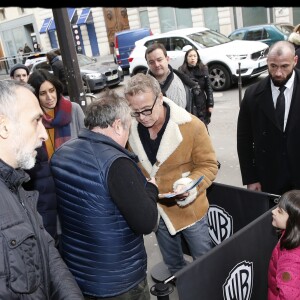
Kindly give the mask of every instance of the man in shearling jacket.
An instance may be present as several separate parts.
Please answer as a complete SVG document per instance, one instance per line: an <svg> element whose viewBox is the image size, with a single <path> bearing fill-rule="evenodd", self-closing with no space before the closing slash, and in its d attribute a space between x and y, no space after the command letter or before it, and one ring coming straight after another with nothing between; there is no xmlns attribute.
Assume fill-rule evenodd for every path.
<svg viewBox="0 0 300 300"><path fill-rule="evenodd" d="M215 178L218 170L216 156L204 123L177 105L171 100L163 96L158 81L150 75L138 74L129 79L125 87L124 93L131 107L133 119L130 136L128 141L129 147L139 158L139 165L146 177L155 177L160 193L179 191L193 180L204 175L204 179L201 184L182 196L159 200L158 209L161 216L156 234L159 246L165 263L172 275L185 266L181 244L181 235L183 235L187 243L193 259L197 258L212 248L211 240L209 235L206 215L209 205L206 195L206 190Z"/></svg>
<svg viewBox="0 0 300 300"><path fill-rule="evenodd" d="M54 241L44 228L42 219L37 210L37 203L38 193L34 191L25 191L22 186L23 182L30 179L23 169L30 169L35 165L36 148L41 147L43 141L47 139L47 133L42 123L42 112L39 103L30 86L13 80L0 82L0 207L0 299L11 300L83 300L83 296L73 277L54 246Z"/></svg>

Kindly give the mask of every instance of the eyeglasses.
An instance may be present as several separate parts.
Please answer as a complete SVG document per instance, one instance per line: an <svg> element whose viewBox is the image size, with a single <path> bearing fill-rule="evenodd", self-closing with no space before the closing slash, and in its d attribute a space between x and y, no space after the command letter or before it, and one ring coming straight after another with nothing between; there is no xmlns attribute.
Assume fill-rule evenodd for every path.
<svg viewBox="0 0 300 300"><path fill-rule="evenodd" d="M141 114L145 116L147 116L151 115L155 105L156 101L158 97L157 95L155 99L155 100L151 108L150 109L146 109L140 112L131 112L131 116L134 117L140 117Z"/></svg>

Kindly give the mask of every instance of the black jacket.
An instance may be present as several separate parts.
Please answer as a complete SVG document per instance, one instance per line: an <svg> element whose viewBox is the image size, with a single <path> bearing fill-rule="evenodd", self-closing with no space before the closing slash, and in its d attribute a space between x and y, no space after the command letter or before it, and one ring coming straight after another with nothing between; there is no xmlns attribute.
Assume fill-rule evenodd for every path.
<svg viewBox="0 0 300 300"><path fill-rule="evenodd" d="M300 150L300 82L300 70L295 69L295 79L291 104L285 131L283 133L277 122L271 89L270 77L268 76L261 81L250 86L246 89L239 111L237 127L237 148L243 183L245 185L260 182L262 186L262 191L275 194L281 194L279 187L281 183L282 177L280 170L280 165L284 154L289 162L289 170L294 188L300 189L300 178L299 174L300 166L300 160L299 156Z"/></svg>
<svg viewBox="0 0 300 300"><path fill-rule="evenodd" d="M36 208L37 202L37 192L33 191L29 192L24 190L22 186L23 182L29 179L28 175L22 170L16 170L6 164L0 159L0 250L0 299L19 300L19 299L30 300L48 300L52 299L61 300L83 300L82 294L79 288L69 270L63 261L54 245L54 241L44 228L41 217L38 213Z"/></svg>
<svg viewBox="0 0 300 300"><path fill-rule="evenodd" d="M39 192L39 196L37 206L37 210L41 215L43 219L43 223L46 229L51 236L55 239L57 238L57 203L55 187L54 181L51 172L45 147L41 147L37 149L36 164L32 169L26 171L30 176L30 180L23 185L26 190L36 190Z"/></svg>
<svg viewBox="0 0 300 300"><path fill-rule="evenodd" d="M295 67L298 69L300 69L300 45L294 45L295 47L295 53L298 57L298 59L297 63Z"/></svg>
<svg viewBox="0 0 300 300"><path fill-rule="evenodd" d="M63 94L64 95L68 95L68 91L66 78L64 68L63 62L60 60L58 56L57 56L53 58L50 63L53 71L53 74L60 80L64 87Z"/></svg>
<svg viewBox="0 0 300 300"><path fill-rule="evenodd" d="M189 77L193 82L197 83L198 87L193 89L193 101L191 104L191 113L195 115L203 121L206 125L210 123L211 114L207 109L214 106L213 91L210 82L208 70L207 66L204 66L200 69L198 66L194 67L186 66L185 68L183 64L178 70Z"/></svg>

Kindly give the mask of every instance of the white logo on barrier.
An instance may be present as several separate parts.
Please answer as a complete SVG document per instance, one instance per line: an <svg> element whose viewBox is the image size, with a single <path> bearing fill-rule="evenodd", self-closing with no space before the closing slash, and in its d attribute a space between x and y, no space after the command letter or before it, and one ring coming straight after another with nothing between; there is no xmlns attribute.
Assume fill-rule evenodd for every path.
<svg viewBox="0 0 300 300"><path fill-rule="evenodd" d="M217 245L232 235L233 229L233 221L232 216L227 213L224 209L216 205L211 204L209 208L208 213L209 234L213 242Z"/></svg>
<svg viewBox="0 0 300 300"><path fill-rule="evenodd" d="M253 262L243 261L235 266L230 272L228 277L227 277L226 281L223 285L223 300L250 300L252 292L253 286Z"/></svg>

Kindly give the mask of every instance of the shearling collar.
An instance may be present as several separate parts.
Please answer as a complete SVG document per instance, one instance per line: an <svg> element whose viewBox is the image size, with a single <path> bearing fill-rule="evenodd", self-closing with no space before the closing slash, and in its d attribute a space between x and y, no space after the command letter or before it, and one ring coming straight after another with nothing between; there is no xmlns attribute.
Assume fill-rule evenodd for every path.
<svg viewBox="0 0 300 300"><path fill-rule="evenodd" d="M300 34L295 32L291 33L288 39L289 41L296 45L300 45Z"/></svg>
<svg viewBox="0 0 300 300"><path fill-rule="evenodd" d="M167 125L161 141L157 155L157 159L156 163L152 166L147 156L139 137L137 126L138 128L138 122L133 118L129 139L129 143L134 153L138 155L140 162L149 174L153 178L157 172L159 168L177 148L183 139L179 126L186 123L191 122L192 118L190 114L184 109L175 104L174 102L166 97L163 97L163 101L169 105L170 109L170 119Z"/></svg>

